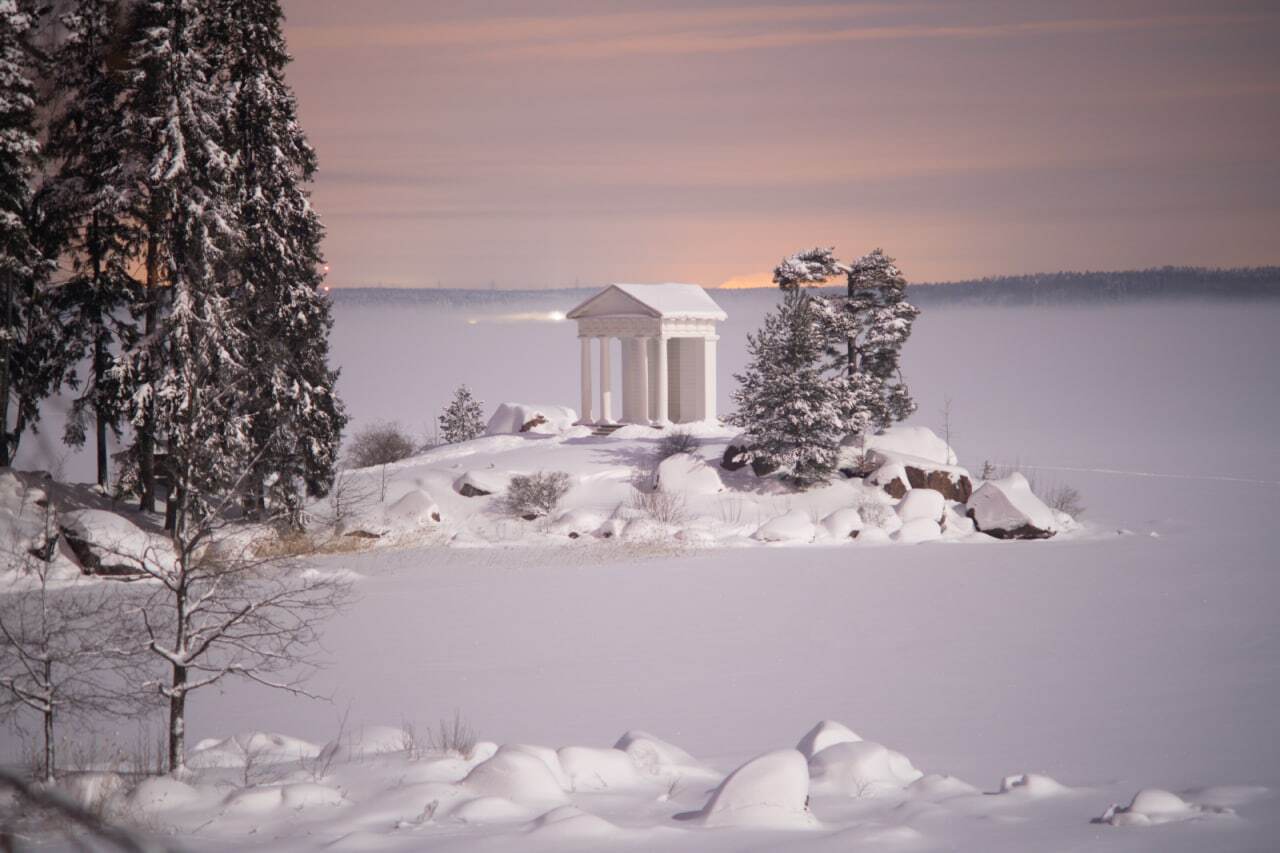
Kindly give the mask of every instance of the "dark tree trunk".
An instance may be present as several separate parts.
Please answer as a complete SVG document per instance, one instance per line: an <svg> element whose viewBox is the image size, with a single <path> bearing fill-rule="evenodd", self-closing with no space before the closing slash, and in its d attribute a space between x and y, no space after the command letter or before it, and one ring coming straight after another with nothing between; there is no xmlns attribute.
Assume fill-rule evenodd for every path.
<svg viewBox="0 0 1280 853"><path fill-rule="evenodd" d="M154 408L152 403L148 402L142 425L138 427L138 472L141 497L140 509L145 512L155 512L156 503L154 459L155 447L154 424ZM155 353L155 337L158 318L159 254L158 236L156 232L157 223L153 221L149 230L146 266L146 295L147 303L144 328L144 339ZM154 366L147 364L148 373L154 372Z"/></svg>
<svg viewBox="0 0 1280 853"><path fill-rule="evenodd" d="M96 401L95 412L97 469L97 482L104 491L108 489L110 477L108 445L108 430L110 416L101 398L101 389L105 374L108 369L107 358L107 344L104 331L100 329L94 344L94 364L93 364Z"/></svg>
<svg viewBox="0 0 1280 853"><path fill-rule="evenodd" d="M170 774L177 774L185 770L185 688L187 681L187 668L174 665L172 685L173 691L169 704L169 726L168 739L169 759L168 763Z"/></svg>

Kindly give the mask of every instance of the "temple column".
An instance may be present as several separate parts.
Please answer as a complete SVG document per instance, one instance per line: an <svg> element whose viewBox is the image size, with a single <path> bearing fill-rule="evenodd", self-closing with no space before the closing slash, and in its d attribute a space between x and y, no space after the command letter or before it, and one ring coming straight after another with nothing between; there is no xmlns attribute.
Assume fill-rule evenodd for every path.
<svg viewBox="0 0 1280 853"><path fill-rule="evenodd" d="M648 355L649 351L648 338L639 336L635 341L634 351L638 357L637 368L637 376L635 382L639 395L635 408L640 414L639 423L649 423L649 402L648 398L649 384Z"/></svg>
<svg viewBox="0 0 1280 853"><path fill-rule="evenodd" d="M612 377L610 337L599 337L601 379L600 398L600 406L601 410L599 424L614 424L612 413Z"/></svg>
<svg viewBox="0 0 1280 853"><path fill-rule="evenodd" d="M656 404L656 420L658 424L664 426L669 424L668 405L669 384L668 373L668 338L659 335L657 339L656 380L657 393Z"/></svg>
<svg viewBox="0 0 1280 853"><path fill-rule="evenodd" d="M718 336L710 335L703 340L705 345L703 363L704 368L703 387L703 419L709 421L715 421L717 417L716 358Z"/></svg>
<svg viewBox="0 0 1280 853"><path fill-rule="evenodd" d="M590 337L580 337L581 351L581 411L578 423L586 425L592 423L592 399L593 393L592 372L591 341Z"/></svg>

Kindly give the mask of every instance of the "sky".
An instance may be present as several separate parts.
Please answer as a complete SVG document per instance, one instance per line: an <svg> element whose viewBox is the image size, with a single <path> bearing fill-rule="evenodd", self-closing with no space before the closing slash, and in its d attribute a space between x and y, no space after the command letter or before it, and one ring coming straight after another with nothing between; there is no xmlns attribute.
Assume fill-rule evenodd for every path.
<svg viewBox="0 0 1280 853"><path fill-rule="evenodd" d="M313 201L325 220L332 286L538 288L621 281L688 281L712 287L763 284L781 256L820 244L849 259L882 246L915 282L1042 271L1121 269L1177 264L1233 266L1280 263L1280 5L1273 2L906 0L899 2L815 2L556 0L283 0L303 125L321 157Z"/></svg>

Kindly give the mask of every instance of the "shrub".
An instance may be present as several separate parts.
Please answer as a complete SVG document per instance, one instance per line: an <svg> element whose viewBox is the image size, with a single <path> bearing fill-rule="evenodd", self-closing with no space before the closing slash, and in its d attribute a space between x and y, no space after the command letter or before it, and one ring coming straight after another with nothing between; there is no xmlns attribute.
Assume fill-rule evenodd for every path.
<svg viewBox="0 0 1280 853"><path fill-rule="evenodd" d="M1073 518L1079 518L1085 511L1079 492L1074 488L1065 484L1056 484L1045 487L1040 497L1051 508L1065 513Z"/></svg>
<svg viewBox="0 0 1280 853"><path fill-rule="evenodd" d="M389 464L411 457L416 449L414 441L397 422L377 422L365 427L356 433L352 439L348 451L348 461L353 468L365 468Z"/></svg>
<svg viewBox="0 0 1280 853"><path fill-rule="evenodd" d="M631 508L664 525L678 525L686 519L685 503L682 495L655 489L647 489L637 486L631 500Z"/></svg>
<svg viewBox="0 0 1280 853"><path fill-rule="evenodd" d="M701 440L693 434L685 430L672 430L663 435L657 446L655 462L660 462L674 455L681 453L694 453L701 445Z"/></svg>
<svg viewBox="0 0 1280 853"><path fill-rule="evenodd" d="M539 472L529 475L516 475L511 478L504 500L507 511L514 515L529 519L548 515L554 511L570 487L571 478L566 472Z"/></svg>

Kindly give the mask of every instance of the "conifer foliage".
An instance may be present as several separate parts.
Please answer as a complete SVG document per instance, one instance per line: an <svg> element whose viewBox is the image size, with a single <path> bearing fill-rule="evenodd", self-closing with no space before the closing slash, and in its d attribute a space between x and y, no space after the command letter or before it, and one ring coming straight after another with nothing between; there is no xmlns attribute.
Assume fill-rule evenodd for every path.
<svg viewBox="0 0 1280 853"><path fill-rule="evenodd" d="M783 468L786 476L799 486L808 487L826 482L837 467L840 443L845 434L838 387L824 379L822 363L827 344L823 304L800 290L786 294L780 306L766 317L762 329L748 337L749 364L744 372L734 376L740 385L732 395L737 408L728 420L745 429L749 458L764 460Z"/></svg>
<svg viewBox="0 0 1280 853"><path fill-rule="evenodd" d="M29 44L35 20L29 4L0 0L0 466L11 465L23 433L39 424L39 403L61 383L67 361L58 344L62 332L47 289L52 263L41 249L40 217L35 204L34 183L41 153L36 122L35 93L36 64Z"/></svg>
<svg viewBox="0 0 1280 853"><path fill-rule="evenodd" d="M468 386L464 384L456 389L453 399L439 418L441 437L445 443L456 443L471 440L483 435L485 428L483 417L482 401L477 401Z"/></svg>
<svg viewBox="0 0 1280 853"><path fill-rule="evenodd" d="M304 496L317 497L330 488L345 415L333 389L338 374L328 367L328 333L333 323L328 299L322 291L322 226L304 186L314 177L318 160L299 124L295 97L283 77L289 58L281 26L283 15L278 0L221 0L212 13L213 42L224 46L222 81L230 131L226 145L235 162L233 188L241 238L228 259L229 273L240 292L238 303L245 324L255 329L248 341L250 438L255 463L249 488L260 511L266 497L295 516Z"/></svg>

